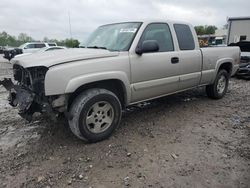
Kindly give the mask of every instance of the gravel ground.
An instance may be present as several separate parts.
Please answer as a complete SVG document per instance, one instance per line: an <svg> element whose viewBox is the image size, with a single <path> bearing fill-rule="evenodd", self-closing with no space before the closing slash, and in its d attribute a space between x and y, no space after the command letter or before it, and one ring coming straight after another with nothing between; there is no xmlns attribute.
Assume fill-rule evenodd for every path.
<svg viewBox="0 0 250 188"><path fill-rule="evenodd" d="M212 100L207 98L204 92L204 88L201 88L167 97L130 107L124 112L121 125L109 139L95 144L87 144L74 137L70 131L65 120L61 119L55 123L37 115L31 123L26 122L18 116L17 110L10 107L6 100L7 94L1 86L0 89L0 187L89 187L98 188L127 187L243 187L250 187L250 86L248 81L235 79L230 80L230 87L226 96L220 100ZM8 65L1 64L0 78L11 72Z"/></svg>
<svg viewBox="0 0 250 188"><path fill-rule="evenodd" d="M5 63L9 61L3 57L5 55L1 54L0 55L0 63L6 62Z"/></svg>

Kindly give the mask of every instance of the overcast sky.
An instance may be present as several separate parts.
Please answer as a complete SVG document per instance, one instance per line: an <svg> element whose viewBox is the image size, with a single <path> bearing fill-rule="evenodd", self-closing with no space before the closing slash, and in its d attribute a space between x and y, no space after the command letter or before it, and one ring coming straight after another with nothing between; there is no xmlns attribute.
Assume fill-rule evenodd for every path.
<svg viewBox="0 0 250 188"><path fill-rule="evenodd" d="M226 22L227 17L238 16L250 16L250 0L170 0L86 0L4 0L0 0L0 31L6 31L11 34L16 36L21 32L26 33L33 37L33 38L41 40L46 36L50 38L62 39L70 37L69 26L69 16L68 12L70 12L73 38L77 38L81 41L85 39L89 33L95 29L98 26L103 24L122 21L137 20L141 18L153 18L170 19L187 21L195 25L203 24L214 25L221 28Z"/></svg>

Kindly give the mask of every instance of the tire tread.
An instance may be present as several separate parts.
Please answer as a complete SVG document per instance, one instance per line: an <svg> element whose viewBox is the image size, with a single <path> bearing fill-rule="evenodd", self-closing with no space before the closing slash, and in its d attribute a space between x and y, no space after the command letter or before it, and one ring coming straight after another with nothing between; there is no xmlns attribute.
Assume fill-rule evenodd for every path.
<svg viewBox="0 0 250 188"><path fill-rule="evenodd" d="M78 95L71 105L69 112L71 114L72 118L73 119L68 120L69 126L73 134L79 138L80 139L86 141L91 141L82 135L80 130L78 121L79 121L80 114L82 110L82 107L92 98L100 94L108 94L113 96L114 97L119 101L118 97L113 93L105 89L95 88L93 89L89 89ZM121 107L120 101L119 103L120 107Z"/></svg>

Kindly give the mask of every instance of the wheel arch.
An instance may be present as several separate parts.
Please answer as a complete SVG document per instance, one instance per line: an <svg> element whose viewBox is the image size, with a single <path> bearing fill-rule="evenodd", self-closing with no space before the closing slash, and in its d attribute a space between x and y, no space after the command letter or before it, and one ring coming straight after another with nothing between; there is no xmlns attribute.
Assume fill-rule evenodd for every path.
<svg viewBox="0 0 250 188"><path fill-rule="evenodd" d="M233 63L233 59L231 58L223 58L225 59L220 59L216 64L216 72L217 74L219 70L224 69L229 73L231 74L232 73Z"/></svg>
<svg viewBox="0 0 250 188"><path fill-rule="evenodd" d="M91 82L85 83L81 85L77 88L69 95L68 102L68 109L69 109L74 99L81 93L89 89L93 88L97 88L106 89L114 93L119 99L123 108L128 104L128 100L130 100L130 92L128 92L126 87L123 81L119 79L115 78L110 79L100 80L99 80Z"/></svg>
<svg viewBox="0 0 250 188"><path fill-rule="evenodd" d="M216 77L216 76L221 69L222 69L226 70L229 74L231 77L233 66L233 59L231 58L222 58L224 59L219 59L221 60L217 61L215 71L216 69L215 73L214 78L212 82L213 83Z"/></svg>

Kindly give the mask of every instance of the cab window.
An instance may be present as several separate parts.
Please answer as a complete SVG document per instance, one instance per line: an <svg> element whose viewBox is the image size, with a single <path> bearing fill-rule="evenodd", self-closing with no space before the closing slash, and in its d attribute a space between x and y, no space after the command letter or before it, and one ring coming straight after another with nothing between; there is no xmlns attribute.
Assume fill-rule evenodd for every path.
<svg viewBox="0 0 250 188"><path fill-rule="evenodd" d="M140 40L139 45L140 45L144 42L142 41L150 40L156 40L159 46L159 52L163 52L172 51L174 50L174 44L173 46L172 36L168 25L164 23L151 23L153 24L149 24L144 31Z"/></svg>
<svg viewBox="0 0 250 188"><path fill-rule="evenodd" d="M194 50L195 46L193 35L191 31L189 26L184 24L174 24L174 28L176 33L179 46L180 50Z"/></svg>

